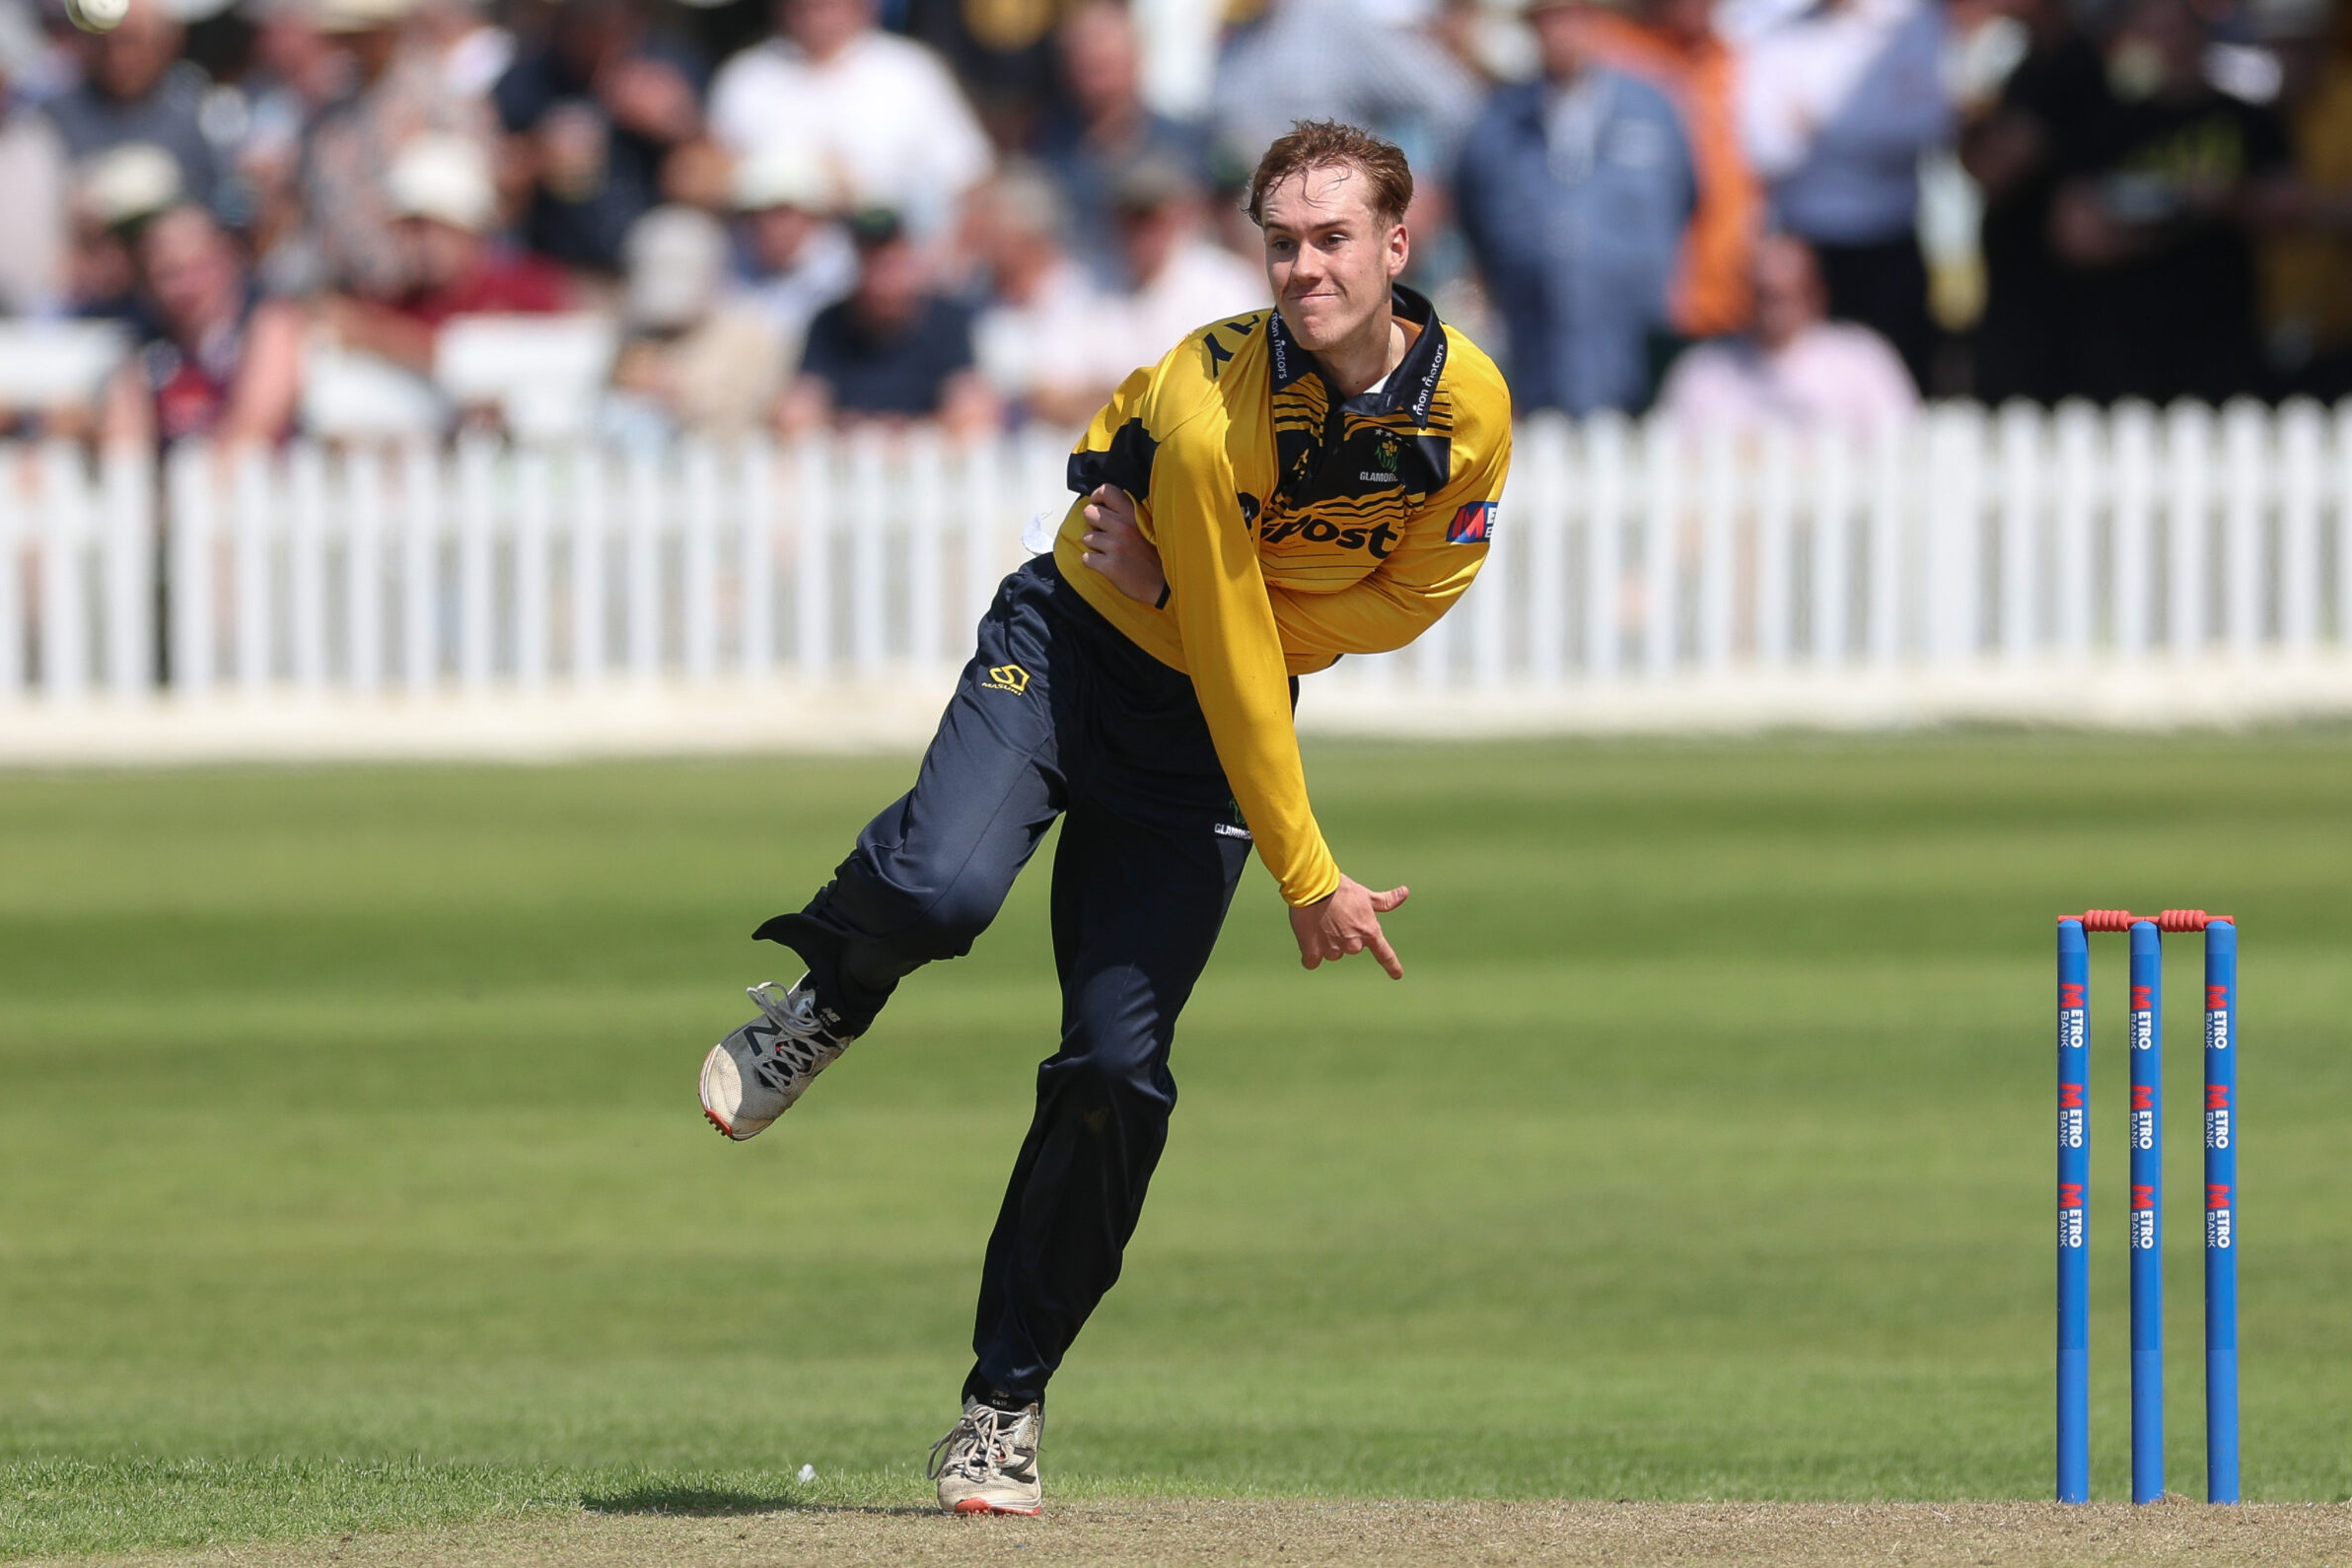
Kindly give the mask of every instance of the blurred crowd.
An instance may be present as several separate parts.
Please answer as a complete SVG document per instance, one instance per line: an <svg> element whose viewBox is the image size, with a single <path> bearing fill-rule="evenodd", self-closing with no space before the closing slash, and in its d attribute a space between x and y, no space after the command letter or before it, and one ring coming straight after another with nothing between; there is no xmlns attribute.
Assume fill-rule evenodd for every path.
<svg viewBox="0 0 2352 1568"><path fill-rule="evenodd" d="M275 441L388 402L431 423L491 417L448 374L464 322L531 318L586 325L597 387L571 418L609 440L930 420L958 433L1083 421L1120 379L1201 321L1266 304L1266 282L1237 193L1263 145L1297 118L1341 117L1398 140L1420 174L1410 284L1504 362L1520 411L1664 410L1698 425L1874 424L1935 396L2174 399L2352 392L2352 16L2313 0L138 0L111 34L77 33L58 0L0 0L0 405L19 322L112 321L125 352L89 400L0 408L0 424L144 440Z"/></svg>

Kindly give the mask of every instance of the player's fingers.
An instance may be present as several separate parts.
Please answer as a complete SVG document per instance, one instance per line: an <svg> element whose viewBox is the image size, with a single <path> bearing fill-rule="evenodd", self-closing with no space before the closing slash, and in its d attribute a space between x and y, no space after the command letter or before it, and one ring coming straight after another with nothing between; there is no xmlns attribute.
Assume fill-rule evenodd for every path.
<svg viewBox="0 0 2352 1568"><path fill-rule="evenodd" d="M1310 970L1316 969L1321 961L1320 956L1303 949L1301 955L1303 967Z"/></svg>
<svg viewBox="0 0 2352 1568"><path fill-rule="evenodd" d="M1375 892L1371 894L1371 904L1377 913L1387 913L1402 905L1409 896L1409 888L1401 886L1384 892Z"/></svg>
<svg viewBox="0 0 2352 1568"><path fill-rule="evenodd" d="M1371 951L1391 979L1402 979L1403 967L1395 953L1385 937L1377 934L1371 939Z"/></svg>
<svg viewBox="0 0 2352 1568"><path fill-rule="evenodd" d="M1344 942L1344 954L1351 956L1364 951L1365 941L1361 936L1350 934Z"/></svg>

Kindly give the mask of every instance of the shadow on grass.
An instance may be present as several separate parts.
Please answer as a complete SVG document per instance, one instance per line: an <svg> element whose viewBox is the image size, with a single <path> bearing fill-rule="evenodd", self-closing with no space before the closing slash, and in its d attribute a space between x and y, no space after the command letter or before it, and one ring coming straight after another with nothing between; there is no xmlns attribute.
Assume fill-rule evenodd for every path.
<svg viewBox="0 0 2352 1568"><path fill-rule="evenodd" d="M904 1505L817 1504L786 1489L769 1492L694 1485L648 1485L623 1491L583 1494L580 1504L586 1511L605 1514L684 1517L735 1517L789 1512L889 1515L937 1513L935 1509Z"/></svg>

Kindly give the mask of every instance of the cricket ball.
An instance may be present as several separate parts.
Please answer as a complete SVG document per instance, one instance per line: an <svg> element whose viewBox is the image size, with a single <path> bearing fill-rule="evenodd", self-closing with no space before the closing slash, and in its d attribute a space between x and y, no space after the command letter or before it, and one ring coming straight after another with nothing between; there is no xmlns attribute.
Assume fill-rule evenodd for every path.
<svg viewBox="0 0 2352 1568"><path fill-rule="evenodd" d="M110 32L124 20L129 8L129 0L65 0L66 13L73 25L84 32L95 34Z"/></svg>

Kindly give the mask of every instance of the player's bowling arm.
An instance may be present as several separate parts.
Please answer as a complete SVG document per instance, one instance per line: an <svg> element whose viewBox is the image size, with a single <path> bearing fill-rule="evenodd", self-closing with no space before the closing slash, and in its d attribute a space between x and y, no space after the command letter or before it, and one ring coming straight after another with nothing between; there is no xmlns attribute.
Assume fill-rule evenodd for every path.
<svg viewBox="0 0 2352 1568"><path fill-rule="evenodd" d="M1153 465L1149 505L1186 667L1224 771L1261 858L1290 905L1312 904L1331 893L1342 880L1312 813L1291 711L1287 668L1250 532L1240 511L1222 422L1204 416L1174 432L1160 447Z"/></svg>

